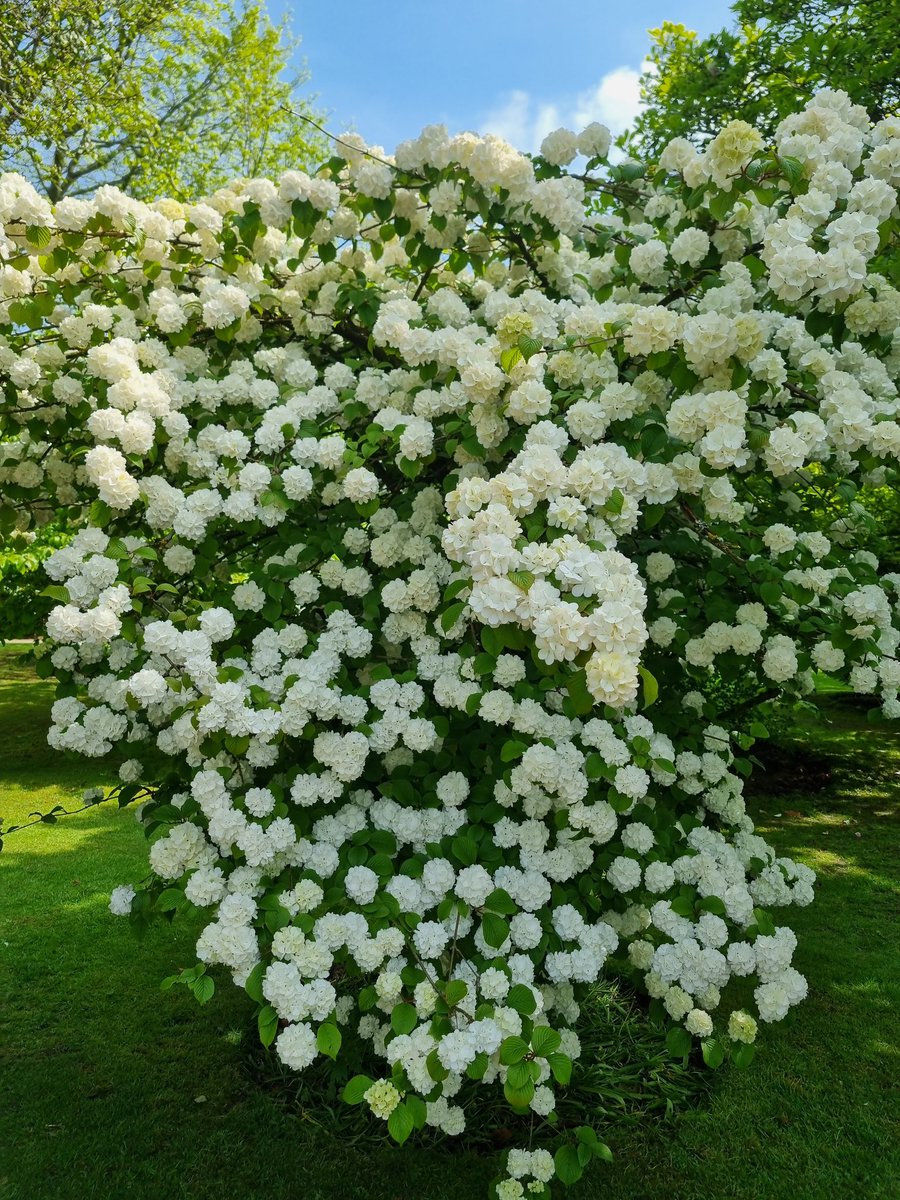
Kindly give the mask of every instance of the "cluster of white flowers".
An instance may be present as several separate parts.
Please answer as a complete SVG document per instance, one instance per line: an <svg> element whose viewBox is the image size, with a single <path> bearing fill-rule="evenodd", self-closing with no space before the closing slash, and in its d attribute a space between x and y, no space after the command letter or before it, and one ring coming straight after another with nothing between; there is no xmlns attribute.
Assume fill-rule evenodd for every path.
<svg viewBox="0 0 900 1200"><path fill-rule="evenodd" d="M352 1039L386 1072L351 1094L403 1140L414 1124L461 1133L466 1088L499 1086L516 1111L548 1116L581 1051L576 1027L584 991L612 969L644 984L661 1016L746 1058L758 1019L722 1002L733 977L755 976L756 1016L777 1021L806 994L790 935L768 910L812 900L812 872L776 854L757 834L743 802L748 704L729 709L729 694L808 693L815 669L834 672L899 716L900 576L882 575L867 549L858 489L897 478L900 297L872 263L895 216L900 124L874 125L842 96L826 92L778 129L776 159L749 126L733 121L700 152L677 140L616 205L593 203L610 137L601 125L548 135L539 166L498 139L429 128L390 158L349 134L320 174L242 181L196 204L135 202L112 189L50 209L19 176L0 176L0 377L3 399L0 489L20 513L82 506L87 524L49 560L51 661L60 682L49 741L90 756L129 747L119 787L152 794L140 813L151 839L149 888L117 888L110 908L143 921L164 889L209 912L196 952L248 990L283 1063L298 1071ZM511 1150L499 1196L543 1195L555 1168L546 1151ZM824 491L836 515L827 536L819 529ZM590 165L575 178L563 169L580 153Z"/></svg>

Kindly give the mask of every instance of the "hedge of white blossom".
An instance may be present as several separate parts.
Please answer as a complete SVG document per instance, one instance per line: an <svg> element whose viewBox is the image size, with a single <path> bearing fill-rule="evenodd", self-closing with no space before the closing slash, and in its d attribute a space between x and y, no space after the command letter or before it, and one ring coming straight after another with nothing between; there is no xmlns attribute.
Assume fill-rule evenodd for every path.
<svg viewBox="0 0 900 1200"><path fill-rule="evenodd" d="M138 924L198 907L207 913L194 967L178 977L204 1002L225 972L257 1003L261 1040L297 1072L326 1057L374 1063L343 1089L400 1143L426 1125L457 1136L474 1089L499 1089L524 1128L553 1122L557 1097L579 1070L579 1006L597 981L616 974L644 989L676 1055L698 1048L709 1065L750 1063L759 1022L780 1021L808 990L792 961L797 939L773 912L813 900L813 873L755 835L743 798L762 698L809 694L818 669L879 697L885 716L900 715L900 576L879 574L858 489L897 478L900 295L876 269L897 227L900 120L871 123L842 93L826 92L780 126L774 147L736 120L699 152L678 138L655 164L609 163L606 128L553 132L533 158L496 139L429 128L390 156L348 134L319 173L242 181L196 204L136 202L112 187L50 208L20 176L0 177L0 374L4 390L0 478L6 524L87 513L75 540L48 560L52 652L43 665L59 681L49 744L95 758L126 746L118 802L137 801L150 844L148 877L116 889L110 907ZM509 1149L494 1189L500 1200L545 1195L608 1152L586 1116L547 1149Z"/></svg>

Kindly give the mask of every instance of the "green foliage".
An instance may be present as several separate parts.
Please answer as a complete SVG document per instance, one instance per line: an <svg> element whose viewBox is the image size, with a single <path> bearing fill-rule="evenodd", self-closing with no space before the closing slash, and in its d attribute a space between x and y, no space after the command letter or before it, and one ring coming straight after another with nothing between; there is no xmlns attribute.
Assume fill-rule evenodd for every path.
<svg viewBox="0 0 900 1200"><path fill-rule="evenodd" d="M290 61L297 44L284 23L273 26L262 3L239 9L232 0L19 0L0 9L0 144L5 145L6 168L20 171L51 199L89 194L104 182L125 188L136 197L170 196L197 199L238 176L272 175L320 157L320 136L296 114L313 113L299 90L309 76L303 71L291 74Z"/></svg>
<svg viewBox="0 0 900 1200"><path fill-rule="evenodd" d="M631 148L652 159L673 136L706 140L732 119L746 119L769 141L778 123L824 86L844 90L876 120L897 111L900 100L900 51L896 6L881 0L734 0L734 26L701 38L681 24L667 21L651 32L653 43L649 59L652 69L643 76L641 86L645 107L636 122Z"/></svg>
<svg viewBox="0 0 900 1200"><path fill-rule="evenodd" d="M0 540L0 633L3 639L31 638L42 635L46 616L53 604L52 598L40 596L48 581L42 567L43 561L56 549L66 544L67 536L58 525L40 527L34 535L12 534Z"/></svg>

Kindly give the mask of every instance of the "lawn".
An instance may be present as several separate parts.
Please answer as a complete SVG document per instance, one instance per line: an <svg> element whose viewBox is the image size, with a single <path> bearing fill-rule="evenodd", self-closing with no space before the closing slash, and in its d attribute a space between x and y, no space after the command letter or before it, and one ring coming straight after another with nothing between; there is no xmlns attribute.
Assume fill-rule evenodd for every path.
<svg viewBox="0 0 900 1200"><path fill-rule="evenodd" d="M264 1086L247 1028L251 1007L245 996L226 984L203 1009L182 990L159 991L159 979L192 962L195 926L155 927L140 944L106 909L110 888L146 873L145 844L132 812L98 809L12 835L0 857L0 1198L6 1200L420 1200L482 1200L492 1160L447 1147L398 1149L334 1136L328 1110L287 1103L285 1086ZM900 731L871 728L852 697L821 696L818 714L783 742L780 758L752 802L761 827L780 849L812 865L821 874L815 905L790 917L801 941L796 963L810 980L810 998L780 1025L768 1028L752 1069L711 1074L708 1089L688 1103L680 1066L655 1053L637 1018L628 1022L617 1046L598 1041L596 1078L634 1076L633 1096L623 1117L610 1116L605 1135L616 1156L615 1166L598 1168L572 1191L573 1200L820 1200L830 1194L891 1200L900 1193L896 1020L900 986L897 869ZM43 744L52 688L35 680L18 646L0 652L0 722L5 744L0 770L0 814L9 822L58 803L77 807L82 788L111 778L110 765L62 759ZM597 1102L610 1115L614 1109L598 1083Z"/></svg>

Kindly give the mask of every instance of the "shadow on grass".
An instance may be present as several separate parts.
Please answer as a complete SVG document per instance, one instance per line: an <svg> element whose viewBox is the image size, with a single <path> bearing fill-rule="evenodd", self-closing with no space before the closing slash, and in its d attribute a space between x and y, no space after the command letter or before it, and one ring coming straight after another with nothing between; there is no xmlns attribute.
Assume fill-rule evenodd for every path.
<svg viewBox="0 0 900 1200"><path fill-rule="evenodd" d="M110 887L146 873L146 845L132 816L104 806L56 826L30 831L0 856L0 1192L2 1200L455 1200L483 1200L495 1159L463 1147L391 1146L371 1133L350 1142L346 1108L284 1088L275 1060L255 1048L250 1000L221 975L213 1001L202 1009L180 988L161 994L157 981L195 959L193 945L203 914L154 928L140 944L105 908ZM572 1192L575 1200L819 1200L832 1194L890 1200L900 1193L896 1146L896 1051L894 1022L900 977L894 929L898 905L889 867L897 845L890 810L900 778L900 742L896 734L860 727L862 708L828 702L828 725L809 722L802 736L828 762L829 778L814 792L794 770L793 785L775 793L764 775L750 798L751 810L781 853L793 853L823 873L813 907L785 914L798 934L797 966L810 978L810 1000L781 1024L767 1028L752 1070L698 1078L712 1087L706 1105L683 1108L678 1121L659 1121L678 1084L668 1062L634 1052L640 1026L611 1012L612 1035L584 1036L587 1090L572 1095L572 1119L597 1120L617 1156L613 1168L596 1170ZM15 754L0 767L0 812L12 801L21 809L33 787L74 789L111 774L109 762L72 764L42 746L49 688L25 705L11 691L0 693L0 721L9 720ZM489 1108L471 1109L469 1127L488 1136L502 1127ZM632 1116L641 1108L651 1119L639 1124L620 1120L619 1089Z"/></svg>

